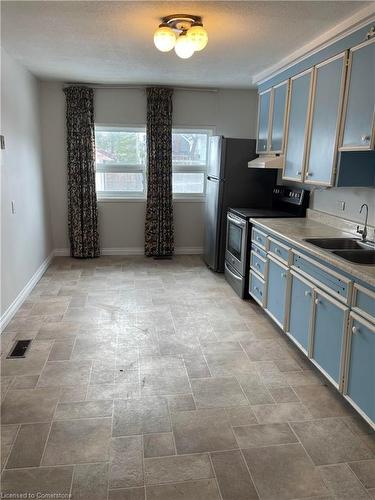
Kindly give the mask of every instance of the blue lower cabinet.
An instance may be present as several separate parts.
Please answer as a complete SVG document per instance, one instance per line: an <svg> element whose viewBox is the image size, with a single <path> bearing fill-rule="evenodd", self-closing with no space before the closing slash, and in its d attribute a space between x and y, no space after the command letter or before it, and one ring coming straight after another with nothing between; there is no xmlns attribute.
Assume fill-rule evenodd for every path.
<svg viewBox="0 0 375 500"><path fill-rule="evenodd" d="M277 323L278 323L280 327L284 329L285 321L286 297L288 278L288 268L279 263L268 255L267 259L268 263L267 280L267 290L266 309Z"/></svg>
<svg viewBox="0 0 375 500"><path fill-rule="evenodd" d="M298 277L292 273L291 278L290 305L288 327L288 334L292 336L299 345L307 353L309 345L310 321L312 313L313 301L313 287L306 281Z"/></svg>
<svg viewBox="0 0 375 500"><path fill-rule="evenodd" d="M313 343L311 356L314 360L331 378L340 388L341 385L341 366L344 347L345 334L349 309L334 299L320 292L315 293L313 316Z"/></svg>
<svg viewBox="0 0 375 500"><path fill-rule="evenodd" d="M347 379L347 388L346 393L350 398L371 421L375 422L375 326L353 314L351 319L349 333L349 349Z"/></svg>

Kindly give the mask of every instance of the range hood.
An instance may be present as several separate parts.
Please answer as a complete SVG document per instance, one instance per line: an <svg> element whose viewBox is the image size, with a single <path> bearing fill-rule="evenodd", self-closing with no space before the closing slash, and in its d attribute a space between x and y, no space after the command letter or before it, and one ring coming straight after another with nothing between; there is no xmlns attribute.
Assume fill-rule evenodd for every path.
<svg viewBox="0 0 375 500"><path fill-rule="evenodd" d="M249 162L248 163L248 167L251 168L266 168L279 169L283 168L283 166L284 156L268 155L262 155L257 158Z"/></svg>

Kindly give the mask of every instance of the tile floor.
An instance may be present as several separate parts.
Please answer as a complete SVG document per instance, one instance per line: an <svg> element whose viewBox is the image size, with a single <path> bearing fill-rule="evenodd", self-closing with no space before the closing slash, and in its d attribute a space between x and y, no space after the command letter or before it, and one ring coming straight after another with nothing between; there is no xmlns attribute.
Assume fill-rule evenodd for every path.
<svg viewBox="0 0 375 500"><path fill-rule="evenodd" d="M375 498L375 435L334 390L327 386L311 365L277 329L255 304L239 300L221 276L210 272L198 256L179 256L170 261L156 261L139 257L103 257L89 262L57 257L2 336L1 396L2 494L30 493L85 500L280 500L286 499L355 500ZM34 339L25 359L9 360L6 356L15 339Z"/></svg>

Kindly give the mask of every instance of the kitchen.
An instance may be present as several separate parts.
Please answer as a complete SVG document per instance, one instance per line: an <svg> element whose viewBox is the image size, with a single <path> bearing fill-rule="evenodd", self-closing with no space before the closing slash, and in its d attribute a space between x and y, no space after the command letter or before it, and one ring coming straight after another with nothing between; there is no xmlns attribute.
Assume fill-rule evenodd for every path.
<svg viewBox="0 0 375 500"><path fill-rule="evenodd" d="M176 2L14 2L2 2L2 254L1 367L2 495L64 495L79 499L196 500L373 498L375 494L375 246L375 10L371 2L230 2ZM277 39L280 21L287 27ZM129 12L138 8L136 24Z"/></svg>

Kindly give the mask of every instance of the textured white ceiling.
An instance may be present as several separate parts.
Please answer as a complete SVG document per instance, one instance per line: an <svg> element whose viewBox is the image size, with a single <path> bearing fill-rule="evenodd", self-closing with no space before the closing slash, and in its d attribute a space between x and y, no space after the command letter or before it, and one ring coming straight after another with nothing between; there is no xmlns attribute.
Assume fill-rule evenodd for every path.
<svg viewBox="0 0 375 500"><path fill-rule="evenodd" d="M158 84L239 88L249 88L254 76L358 11L371 2L351 1L231 1L220 2L114 1L2 1L2 44L6 51L42 79L84 82L142 84ZM205 50L195 54L188 60L181 60L173 53L161 53L153 46L153 34L162 16L181 12L201 15L209 34L209 43Z"/></svg>

